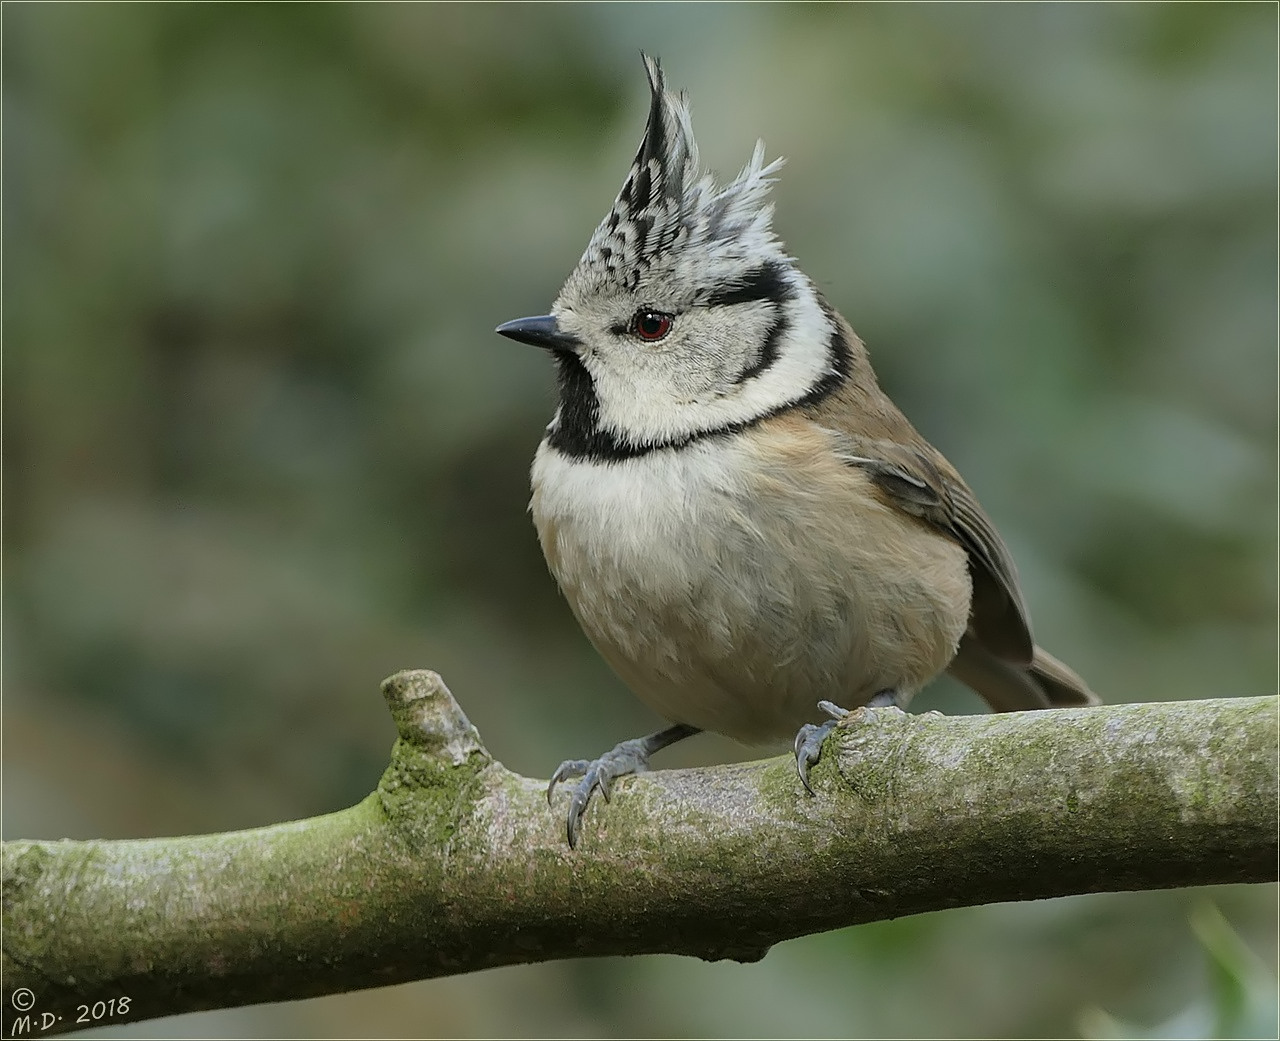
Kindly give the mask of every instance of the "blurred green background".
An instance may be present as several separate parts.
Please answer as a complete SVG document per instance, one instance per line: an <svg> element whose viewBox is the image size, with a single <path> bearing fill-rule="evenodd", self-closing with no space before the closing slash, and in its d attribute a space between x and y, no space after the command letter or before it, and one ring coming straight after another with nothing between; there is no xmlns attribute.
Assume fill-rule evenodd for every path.
<svg viewBox="0 0 1280 1041"><path fill-rule="evenodd" d="M672 84L689 88L705 162L730 177L759 138L790 161L776 190L777 226L790 249L867 341L887 390L967 476L1015 551L1040 639L1112 702L1274 693L1276 660L1276 9L1271 5L4 5L4 829L7 837L132 837L239 828L342 808L374 787L394 735L377 682L403 666L439 669L500 760L532 776L658 725L593 654L546 574L526 511L528 465L554 401L548 359L493 335L499 321L545 311L620 186L643 124L647 93L637 51L661 54ZM1204 891L1104 896L959 910L789 942L752 967L659 957L519 967L315 1001L192 1016L128 1028L128 1036L663 1035L1074 1036L1092 1008L1133 1023L1163 1023L1210 992L1188 914ZM1275 982L1276 889L1240 887L1209 893ZM751 754L705 736L661 756L658 765L702 763ZM981 712L975 697L939 683L916 707Z"/></svg>

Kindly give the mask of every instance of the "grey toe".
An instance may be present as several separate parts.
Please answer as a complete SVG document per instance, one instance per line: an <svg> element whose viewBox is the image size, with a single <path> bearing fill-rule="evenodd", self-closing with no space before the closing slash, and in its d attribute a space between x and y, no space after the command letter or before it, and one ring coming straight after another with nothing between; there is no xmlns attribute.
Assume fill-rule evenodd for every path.
<svg viewBox="0 0 1280 1041"><path fill-rule="evenodd" d="M826 738L837 725L837 720L833 719L821 724L806 724L799 729L795 741L795 755L798 774L805 788L811 796L815 794L808 780L808 770L820 760L822 746Z"/></svg>

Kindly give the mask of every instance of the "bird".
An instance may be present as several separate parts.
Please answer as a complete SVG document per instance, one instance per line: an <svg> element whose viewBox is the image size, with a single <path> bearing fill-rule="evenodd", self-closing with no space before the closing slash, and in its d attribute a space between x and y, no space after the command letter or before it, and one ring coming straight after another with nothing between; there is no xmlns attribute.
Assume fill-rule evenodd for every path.
<svg viewBox="0 0 1280 1041"><path fill-rule="evenodd" d="M660 61L642 54L651 94L643 138L620 192L546 314L505 322L496 333L548 351L556 363L558 403L532 462L530 511L547 565L586 636L630 690L672 725L645 737L627 740L595 759L566 760L555 770L546 792L550 804L558 785L576 777L565 818L569 847L579 842L584 814L597 790L607 802L615 779L646 770L653 753L702 730L758 745L793 737L797 771L805 789L826 737L858 707L906 706L912 695L944 670L974 690L997 712L1088 705L1099 699L1075 672L1035 644L1013 560L1000 535L957 470L921 436L879 386L863 342L791 256L772 228L771 190L783 160L766 163L761 141L738 176L723 186L701 170L686 93L667 90Z"/></svg>

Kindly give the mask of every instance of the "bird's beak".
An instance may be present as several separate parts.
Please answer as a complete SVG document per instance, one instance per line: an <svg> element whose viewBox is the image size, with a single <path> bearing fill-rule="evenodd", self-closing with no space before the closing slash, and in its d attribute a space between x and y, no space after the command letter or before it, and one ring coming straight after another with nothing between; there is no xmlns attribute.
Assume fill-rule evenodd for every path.
<svg viewBox="0 0 1280 1041"><path fill-rule="evenodd" d="M498 326L495 331L499 334L520 342L539 347L555 352L571 352L579 345L579 339L560 330L556 317L552 315L516 319Z"/></svg>

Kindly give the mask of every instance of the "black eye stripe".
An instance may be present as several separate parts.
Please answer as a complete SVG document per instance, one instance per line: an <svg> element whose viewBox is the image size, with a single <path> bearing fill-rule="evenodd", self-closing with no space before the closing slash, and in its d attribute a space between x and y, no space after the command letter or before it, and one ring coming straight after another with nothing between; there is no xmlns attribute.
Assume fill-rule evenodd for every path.
<svg viewBox="0 0 1280 1041"><path fill-rule="evenodd" d="M786 332L789 326L787 314L783 313L777 316L771 325L762 344L758 358L734 378L733 382L739 384L762 374L774 365L779 357L779 346L781 338Z"/></svg>
<svg viewBox="0 0 1280 1041"><path fill-rule="evenodd" d="M750 270L740 278L734 279L710 290L703 304L708 307L721 307L767 300L779 305L794 298L796 292L786 279L784 264L772 261Z"/></svg>

